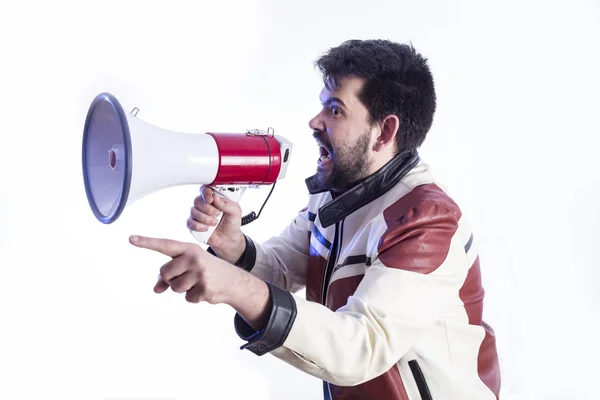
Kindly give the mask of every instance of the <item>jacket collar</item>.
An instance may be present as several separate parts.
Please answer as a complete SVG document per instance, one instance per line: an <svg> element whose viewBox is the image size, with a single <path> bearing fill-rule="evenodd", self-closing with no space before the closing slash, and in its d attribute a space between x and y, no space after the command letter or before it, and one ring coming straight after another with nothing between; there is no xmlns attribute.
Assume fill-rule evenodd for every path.
<svg viewBox="0 0 600 400"><path fill-rule="evenodd" d="M337 197L332 193L332 200L328 203L319 209L319 218L324 228L336 223L340 221L355 211L386 193L393 187L411 170L419 163L419 156L416 150L414 151L402 153L397 155L379 170L366 178L347 191ZM322 187L315 174L305 180L309 193L314 194L323 193L329 189Z"/></svg>

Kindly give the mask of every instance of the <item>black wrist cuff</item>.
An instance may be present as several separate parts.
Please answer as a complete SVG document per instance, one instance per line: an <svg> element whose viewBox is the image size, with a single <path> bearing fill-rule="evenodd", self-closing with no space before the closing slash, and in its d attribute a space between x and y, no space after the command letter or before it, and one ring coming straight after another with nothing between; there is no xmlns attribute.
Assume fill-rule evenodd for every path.
<svg viewBox="0 0 600 400"><path fill-rule="evenodd" d="M237 313L234 318L234 326L238 335L244 340L249 341L239 349L247 349L259 356L263 355L281 346L286 340L295 320L297 314L296 301L291 293L271 284L267 283L269 288L271 304L270 316L266 326L258 331L254 329Z"/></svg>
<svg viewBox="0 0 600 400"><path fill-rule="evenodd" d="M254 266L256 261L256 248L254 243L248 236L244 235L246 246L244 251L240 257L234 265L240 267L248 272L250 272Z"/></svg>

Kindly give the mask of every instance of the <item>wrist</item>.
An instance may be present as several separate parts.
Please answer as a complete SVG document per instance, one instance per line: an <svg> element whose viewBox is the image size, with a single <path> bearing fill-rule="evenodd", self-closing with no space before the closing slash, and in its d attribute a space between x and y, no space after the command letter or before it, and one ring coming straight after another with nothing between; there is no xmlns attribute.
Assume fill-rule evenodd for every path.
<svg viewBox="0 0 600 400"><path fill-rule="evenodd" d="M235 240L228 241L222 245L213 245L211 246L214 251L218 257L230 263L235 265L240 259L243 255L246 249L246 239L241 230L238 236Z"/></svg>
<svg viewBox="0 0 600 400"><path fill-rule="evenodd" d="M236 269L232 274L231 284L224 288L223 297L222 302L232 307L251 326L257 330L265 326L269 316L271 303L270 302L270 293L268 285L262 280L241 269L233 267Z"/></svg>
<svg viewBox="0 0 600 400"><path fill-rule="evenodd" d="M231 252L231 260L230 262L234 265L240 261L246 250L246 238L244 234L240 230L237 240L236 239L231 247L232 251Z"/></svg>

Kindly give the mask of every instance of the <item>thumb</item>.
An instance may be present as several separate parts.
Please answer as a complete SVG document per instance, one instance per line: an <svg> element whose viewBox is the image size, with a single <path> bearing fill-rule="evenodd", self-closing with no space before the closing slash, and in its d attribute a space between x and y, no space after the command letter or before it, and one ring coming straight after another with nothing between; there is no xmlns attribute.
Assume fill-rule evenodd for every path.
<svg viewBox="0 0 600 400"><path fill-rule="evenodd" d="M240 205L236 202L221 195L215 194L213 197L213 203L212 205L220 211L221 211L225 214L231 214L235 215L237 214L241 214L241 209Z"/></svg>

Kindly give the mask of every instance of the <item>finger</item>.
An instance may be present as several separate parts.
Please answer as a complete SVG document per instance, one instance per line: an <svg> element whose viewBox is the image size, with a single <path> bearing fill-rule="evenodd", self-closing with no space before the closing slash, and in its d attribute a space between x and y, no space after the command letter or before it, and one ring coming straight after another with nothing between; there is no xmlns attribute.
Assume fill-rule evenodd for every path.
<svg viewBox="0 0 600 400"><path fill-rule="evenodd" d="M129 237L130 243L138 247L144 248L156 251L171 257L175 257L184 253L191 244L173 240L160 238L153 238L136 235L133 235Z"/></svg>
<svg viewBox="0 0 600 400"><path fill-rule="evenodd" d="M186 273L189 269L189 263L184 260L180 258L176 258L164 264L160 269L160 276L168 285L172 285L172 282L178 277Z"/></svg>
<svg viewBox="0 0 600 400"><path fill-rule="evenodd" d="M221 211L225 214L230 214L234 215L241 214L241 207L238 203L223 196L215 195L212 205L217 209Z"/></svg>
<svg viewBox="0 0 600 400"><path fill-rule="evenodd" d="M206 185L202 185L200 189L201 196L206 203L211 204L213 200L213 189Z"/></svg>
<svg viewBox="0 0 600 400"><path fill-rule="evenodd" d="M218 222L217 216L208 215L205 213L194 207L192 207L190 211L190 214L191 218L201 224L208 225L217 226ZM219 210L214 210L219 214L220 214Z"/></svg>
<svg viewBox="0 0 600 400"><path fill-rule="evenodd" d="M197 196L194 200L194 208L198 209L199 211L208 215L216 216L220 214L221 212L211 204L207 204L201 196Z"/></svg>
<svg viewBox="0 0 600 400"><path fill-rule="evenodd" d="M162 293L166 291L169 287L169 284L164 281L160 275L159 274L158 280L154 287L154 292L157 293Z"/></svg>
<svg viewBox="0 0 600 400"><path fill-rule="evenodd" d="M186 222L187 227L191 230L193 231L200 232L204 232L208 231L209 227L209 226L202 224L199 223L190 217Z"/></svg>
<svg viewBox="0 0 600 400"><path fill-rule="evenodd" d="M191 273L190 271L186 271L185 273L171 280L170 283L171 290L177 293L182 293L186 292L191 289L197 283L195 278L195 274Z"/></svg>
<svg viewBox="0 0 600 400"><path fill-rule="evenodd" d="M205 298L204 293L203 285L200 283L198 283L189 290L187 292L185 297L187 302L194 303L199 303L200 301L204 301Z"/></svg>

